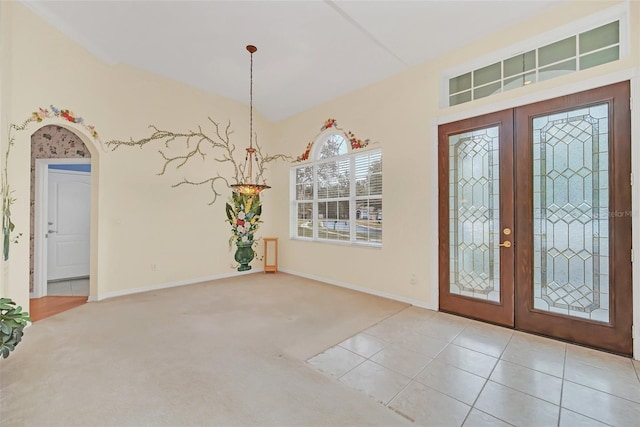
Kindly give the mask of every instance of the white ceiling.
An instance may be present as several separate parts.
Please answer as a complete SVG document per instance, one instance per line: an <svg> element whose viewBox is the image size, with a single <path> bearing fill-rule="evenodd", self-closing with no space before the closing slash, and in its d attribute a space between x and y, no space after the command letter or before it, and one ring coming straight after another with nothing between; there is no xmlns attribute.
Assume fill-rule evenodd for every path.
<svg viewBox="0 0 640 427"><path fill-rule="evenodd" d="M383 79L557 6L561 1L526 0L494 1L473 0L465 1L388 0L384 1L305 0L289 1L189 1L39 0L22 0L25 5L107 63L125 63L192 86L248 104L250 55L245 49L246 44L255 44L259 49L254 55L254 108L273 121L277 121L348 92Z"/></svg>

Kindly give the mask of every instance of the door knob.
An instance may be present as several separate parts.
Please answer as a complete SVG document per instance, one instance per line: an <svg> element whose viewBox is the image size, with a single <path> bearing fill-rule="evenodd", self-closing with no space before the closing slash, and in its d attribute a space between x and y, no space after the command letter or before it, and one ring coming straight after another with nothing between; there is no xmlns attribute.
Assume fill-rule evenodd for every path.
<svg viewBox="0 0 640 427"><path fill-rule="evenodd" d="M508 248L512 246L512 243L509 241L504 241L503 243L499 244L500 247L504 247Z"/></svg>

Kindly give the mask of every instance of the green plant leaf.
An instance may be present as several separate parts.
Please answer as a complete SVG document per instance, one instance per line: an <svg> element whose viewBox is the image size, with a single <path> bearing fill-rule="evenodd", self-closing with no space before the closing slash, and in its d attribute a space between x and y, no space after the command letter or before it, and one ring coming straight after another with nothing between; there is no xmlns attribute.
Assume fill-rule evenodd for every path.
<svg viewBox="0 0 640 427"><path fill-rule="evenodd" d="M229 221L232 221L235 215L234 211L232 207L228 202L226 205L226 214Z"/></svg>
<svg viewBox="0 0 640 427"><path fill-rule="evenodd" d="M0 351L3 358L8 357L9 353L14 350L18 343L22 340L24 328L27 324L31 320L27 312L23 312L21 306L15 307L15 302L7 298L0 298L0 336L1 340Z"/></svg>
<svg viewBox="0 0 640 427"><path fill-rule="evenodd" d="M12 328L15 325L11 324L14 322L6 321L1 323L0 326L0 331L4 334L10 335Z"/></svg>

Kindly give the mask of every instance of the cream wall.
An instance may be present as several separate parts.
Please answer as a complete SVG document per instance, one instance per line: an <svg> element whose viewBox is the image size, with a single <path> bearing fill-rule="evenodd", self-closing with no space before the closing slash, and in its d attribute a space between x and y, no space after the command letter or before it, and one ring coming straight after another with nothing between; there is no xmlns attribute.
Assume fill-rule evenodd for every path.
<svg viewBox="0 0 640 427"><path fill-rule="evenodd" d="M445 71L525 41L572 22L598 14L618 2L602 2L571 2L545 15L451 53L388 79L304 112L277 124L277 149L302 152L325 119L334 117L341 126L361 137L379 141L383 151L383 195L384 225L382 249L342 246L284 239L280 243L280 262L283 270L332 282L432 308L437 308L438 261L437 176L437 124L495 111L634 77L638 80L640 61L640 2L630 2L630 52L628 57L614 63L515 90L467 104L441 109L439 103L441 74ZM274 222L281 237L289 236L289 195L278 191ZM273 182L278 189L289 186L289 168L280 167ZM637 324L640 288L636 279L635 290ZM638 115L636 111L634 123L636 143L638 138ZM518 53L517 49L496 60ZM640 226L637 214L634 218L636 228ZM411 283L412 273L416 278L416 284Z"/></svg>
<svg viewBox="0 0 640 427"><path fill-rule="evenodd" d="M256 128L268 152L300 155L326 119L335 118L341 126L361 137L378 141L384 155L384 244L378 249L289 240L289 163L270 165L269 182L274 188L265 193L262 235L279 237L280 269L301 275L437 309L437 251L438 243L437 194L437 124L503 109L632 77L637 94L640 63L640 2L630 2L630 55L621 61L451 108L439 108L440 78L444 71L527 40L581 18L590 16L620 2L587 2L569 2L547 14L385 80L271 125L258 116ZM95 202L92 257L92 298L101 298L158 286L232 274L232 255L226 245L230 230L224 220L224 203L226 195L213 206L208 206L209 194L204 188L169 188L181 175L155 176L161 165L155 147L105 152L84 133L85 142L92 150ZM242 148L248 140L246 106L122 65L109 66L101 62L17 3L1 2L0 7L0 46L2 53L0 81L2 129L7 129L8 123L21 121L40 105L71 108L96 127L104 140L147 136L147 125L152 123L169 130L189 129L206 121L207 114L222 122L232 121L235 132L232 139ZM0 263L1 291L25 306L28 302L28 246L25 240L13 246L9 263ZM28 232L28 132L21 134L12 153L11 181L19 200L13 212L19 228ZM210 177L220 167L207 162L189 178ZM636 278L634 285L636 324L640 324L640 287ZM634 169L639 177L640 154L634 151ZM637 125L634 129L634 145L639 144ZM6 138L0 138L2 153L6 148ZM158 271L151 271L150 264L158 265ZM633 226L640 228L636 215Z"/></svg>
<svg viewBox="0 0 640 427"><path fill-rule="evenodd" d="M2 129L2 133L0 133L0 173L4 175L4 159L8 141L4 136L6 132L8 120L8 110L4 104L4 100L8 99L9 95L9 85L4 82L9 80L9 61L5 60L9 43L9 32L2 29L8 29L8 22L7 15L0 3L0 97L0 129ZM0 296L9 296L8 281L8 270L2 257L0 259Z"/></svg>
<svg viewBox="0 0 640 427"><path fill-rule="evenodd" d="M29 161L30 135L41 126L56 123L66 126L81 136L92 153L92 224L91 299L99 299L146 288L232 274L233 253L227 247L231 229L225 221L224 205L231 192L227 190L213 206L208 205L212 195L205 187L170 188L185 176L192 180L202 180L220 173L230 177L231 171L214 161L212 154L205 163L195 158L193 168L160 176L156 175L163 163L159 154L160 143L142 148L121 148L114 152L106 150L94 141L83 127L60 119L31 125L28 131L18 132L10 158L9 179L17 201L11 212L18 231L23 233L20 243L12 246L9 261L0 263L1 292L28 308ZM95 127L103 141L149 136L149 123L174 132L206 125L209 116L225 125L230 120L234 133L231 138L238 147L238 160L245 159L242 151L248 143L248 106L220 97L206 94L181 84L126 66L104 64L17 2L1 2L2 80L2 95L2 154L6 149L6 131L9 123L21 123L40 107L69 108ZM257 113L254 128L262 142L269 140L270 125Z"/></svg>

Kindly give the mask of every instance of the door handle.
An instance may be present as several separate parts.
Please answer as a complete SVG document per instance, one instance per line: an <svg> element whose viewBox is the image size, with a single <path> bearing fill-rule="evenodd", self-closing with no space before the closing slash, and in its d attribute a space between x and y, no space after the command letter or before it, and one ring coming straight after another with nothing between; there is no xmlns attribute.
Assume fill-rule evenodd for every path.
<svg viewBox="0 0 640 427"><path fill-rule="evenodd" d="M499 244L500 247L503 247L510 248L512 245L511 241L507 241L509 240L505 241L504 242Z"/></svg>
<svg viewBox="0 0 640 427"><path fill-rule="evenodd" d="M48 234L55 233L58 231L56 230L48 230L47 232Z"/></svg>

